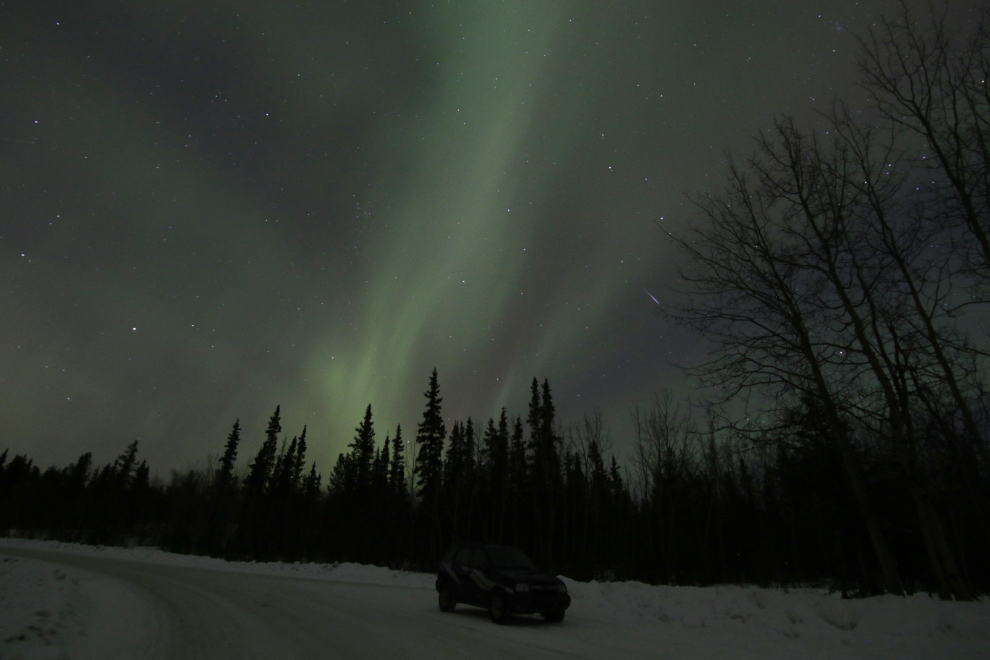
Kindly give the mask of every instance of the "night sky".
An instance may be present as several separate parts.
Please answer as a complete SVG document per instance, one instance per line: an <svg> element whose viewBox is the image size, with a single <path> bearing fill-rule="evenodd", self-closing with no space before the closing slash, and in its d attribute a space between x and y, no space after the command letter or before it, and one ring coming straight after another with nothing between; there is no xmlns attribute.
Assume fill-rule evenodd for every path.
<svg viewBox="0 0 990 660"><path fill-rule="evenodd" d="M0 447L60 466L91 450L97 463L110 461L135 437L154 471L186 466L219 451L235 418L244 426L241 466L254 455L277 403L290 438L307 425L310 454L325 475L371 403L379 442L400 422L410 440L420 419L429 372L438 369L446 417L484 421L502 406L525 417L532 377L549 378L562 423L600 408L620 452L630 447L630 407L664 385L690 394L674 363L697 360L705 350L682 330L670 327L647 291L664 304L675 295L677 258L655 221L676 227L697 219L683 193L721 187L726 149L742 156L756 133L782 111L810 120L837 95L856 99L852 35L897 5L892 1L591 1L490 0L261 2L56 2L0 1Z"/></svg>

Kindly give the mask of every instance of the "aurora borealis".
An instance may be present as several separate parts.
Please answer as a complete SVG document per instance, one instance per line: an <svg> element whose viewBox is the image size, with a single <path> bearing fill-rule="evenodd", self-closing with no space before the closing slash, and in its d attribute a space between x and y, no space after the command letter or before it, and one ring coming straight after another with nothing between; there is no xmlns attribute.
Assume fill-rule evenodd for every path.
<svg viewBox="0 0 990 660"><path fill-rule="evenodd" d="M630 406L661 386L683 387L672 361L690 361L699 349L682 331L668 326L644 289L663 302L676 286L676 261L655 221L691 222L683 192L718 187L727 150L743 155L754 133L783 111L806 117L837 94L855 99L852 31L861 30L895 2L624 2L495 0L367 2L22 2L0 2L0 407L5 446L44 465L69 462L86 450L106 462L135 437L153 468L180 467L218 451L235 417L245 429L244 460L261 442L265 421L278 403L290 437L308 424L311 454L324 472L350 439L367 403L373 405L379 442L401 422L408 439L419 420L429 371L437 367L447 417L486 420L502 407L524 416L531 378L549 378L563 423L597 407L603 411L620 453L627 442Z"/></svg>

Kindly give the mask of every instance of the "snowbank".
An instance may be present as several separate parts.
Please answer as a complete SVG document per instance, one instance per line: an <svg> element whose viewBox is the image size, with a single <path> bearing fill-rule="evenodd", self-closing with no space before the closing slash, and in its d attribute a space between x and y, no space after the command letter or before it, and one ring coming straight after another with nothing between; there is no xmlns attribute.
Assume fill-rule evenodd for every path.
<svg viewBox="0 0 990 660"><path fill-rule="evenodd" d="M79 555L104 557L153 564L275 576L291 576L368 584L421 588L434 588L435 575L394 570L377 566L335 562L331 564L233 561L208 557L172 553L149 547L133 547L93 546L62 542L0 537L0 547L41 549Z"/></svg>
<svg viewBox="0 0 990 660"><path fill-rule="evenodd" d="M688 587L653 586L638 582L578 582L562 576L572 597L572 611L615 620L635 619L686 628L711 628L734 629L765 637L812 638L850 643L879 642L885 638L954 638L986 643L990 658L990 603L984 601L973 603L944 602L926 595L916 595L905 598L890 596L848 600L819 589L791 589L787 591L744 586Z"/></svg>

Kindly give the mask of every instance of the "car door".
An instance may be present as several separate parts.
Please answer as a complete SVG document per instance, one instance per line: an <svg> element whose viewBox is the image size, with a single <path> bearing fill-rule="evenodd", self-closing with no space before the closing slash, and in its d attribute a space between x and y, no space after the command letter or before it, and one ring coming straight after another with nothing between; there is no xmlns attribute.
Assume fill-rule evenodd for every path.
<svg viewBox="0 0 990 660"><path fill-rule="evenodd" d="M472 588L473 583L469 571L472 549L470 546L462 546L454 555L451 567L451 571L453 574L454 582L451 586L453 596L456 601L467 603L473 603L474 592Z"/></svg>
<svg viewBox="0 0 990 660"><path fill-rule="evenodd" d="M483 547L474 547L471 552L466 571L467 575L466 586L467 595L464 601L481 606L487 606L490 595L489 590L490 582L485 574L488 567L488 557Z"/></svg>

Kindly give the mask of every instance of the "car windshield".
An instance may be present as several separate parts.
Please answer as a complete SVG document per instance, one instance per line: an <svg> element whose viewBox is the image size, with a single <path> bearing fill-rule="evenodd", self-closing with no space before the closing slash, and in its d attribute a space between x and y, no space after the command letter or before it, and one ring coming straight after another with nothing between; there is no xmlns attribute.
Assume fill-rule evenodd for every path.
<svg viewBox="0 0 990 660"><path fill-rule="evenodd" d="M512 548L501 547L499 548L489 548L488 551L493 566L497 568L512 569L527 569L536 570L532 562L522 551Z"/></svg>

